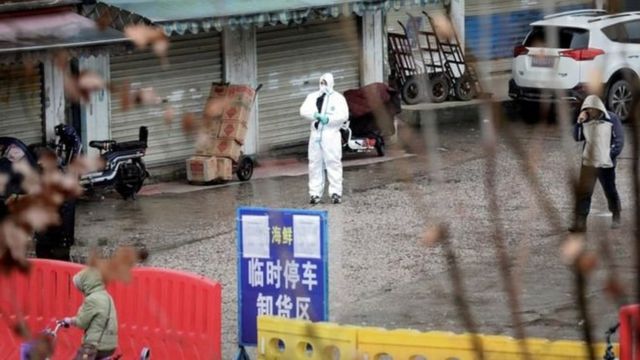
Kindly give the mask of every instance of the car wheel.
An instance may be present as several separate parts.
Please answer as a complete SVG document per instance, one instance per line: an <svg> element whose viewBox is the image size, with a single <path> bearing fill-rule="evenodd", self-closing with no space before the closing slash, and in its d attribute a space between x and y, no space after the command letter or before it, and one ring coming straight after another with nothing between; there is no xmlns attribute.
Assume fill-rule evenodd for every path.
<svg viewBox="0 0 640 360"><path fill-rule="evenodd" d="M380 136L376 138L376 141L375 148L378 156L381 157L385 156L385 146L383 138Z"/></svg>
<svg viewBox="0 0 640 360"><path fill-rule="evenodd" d="M528 124L535 124L541 121L541 117L540 104L533 102L523 101L519 101L517 104L518 110L523 121Z"/></svg>
<svg viewBox="0 0 640 360"><path fill-rule="evenodd" d="M618 116L621 121L626 121L629 117L631 107L634 95L632 90L632 86L630 82L624 79L615 82L610 88L607 95L607 108Z"/></svg>

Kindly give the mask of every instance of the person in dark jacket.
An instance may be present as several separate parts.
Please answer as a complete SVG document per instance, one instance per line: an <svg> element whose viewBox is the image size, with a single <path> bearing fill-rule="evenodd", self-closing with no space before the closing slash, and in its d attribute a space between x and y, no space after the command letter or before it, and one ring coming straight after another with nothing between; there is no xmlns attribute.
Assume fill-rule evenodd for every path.
<svg viewBox="0 0 640 360"><path fill-rule="evenodd" d="M608 202L608 207L612 214L612 228L618 228L620 224L621 201L615 184L616 172L615 174L616 161L624 146L624 134L621 122L617 115L607 111L601 99L594 95L590 95L584 101L577 121L574 127L574 140L585 142L582 155L582 163L576 195L577 195L574 222L569 231L574 232L586 232L587 217L590 211L592 197L596 182L599 181L603 189Z"/></svg>

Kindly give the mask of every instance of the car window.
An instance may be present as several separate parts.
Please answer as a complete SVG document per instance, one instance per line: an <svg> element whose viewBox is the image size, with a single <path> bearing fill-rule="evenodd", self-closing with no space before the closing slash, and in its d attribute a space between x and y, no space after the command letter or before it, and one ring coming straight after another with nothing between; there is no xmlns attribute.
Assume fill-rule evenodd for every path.
<svg viewBox="0 0 640 360"><path fill-rule="evenodd" d="M633 20L635 21L630 21L623 23L625 30L627 34L628 38L625 42L630 43L640 43L640 20Z"/></svg>
<svg viewBox="0 0 640 360"><path fill-rule="evenodd" d="M566 27L538 26L534 26L524 41L524 45L528 47L548 47L570 49L588 48L589 39L589 30L583 29ZM551 35L556 32L558 44L556 45L547 43L553 38Z"/></svg>
<svg viewBox="0 0 640 360"><path fill-rule="evenodd" d="M617 24L606 27L601 30L611 41L618 42L627 42L628 40L627 33L624 24L620 23L622 24Z"/></svg>

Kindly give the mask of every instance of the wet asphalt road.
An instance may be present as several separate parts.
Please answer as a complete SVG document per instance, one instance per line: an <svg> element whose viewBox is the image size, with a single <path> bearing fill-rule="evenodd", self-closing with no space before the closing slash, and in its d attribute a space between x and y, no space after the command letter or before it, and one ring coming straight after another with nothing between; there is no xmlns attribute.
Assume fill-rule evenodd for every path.
<svg viewBox="0 0 640 360"><path fill-rule="evenodd" d="M324 204L319 207L329 211L330 233L330 320L346 324L383 326L389 328L413 328L421 330L464 330L454 308L445 259L441 249L427 247L421 242L427 226L443 221L450 225L452 242L462 268L472 310L482 332L509 335L513 332L496 264L490 216L484 189L485 159L482 146L481 125L475 111L467 109L439 113L436 158L426 153L424 139L433 132L427 128L406 130L401 137L418 156L345 171L345 202L340 206ZM307 176L266 179L185 194L142 197L135 202L109 198L99 202L84 202L79 205L77 235L81 245L75 252L82 253L90 246L110 246L127 243L143 244L151 250L150 265L186 270L219 281L223 287L223 358L231 358L235 350L236 328L236 255L235 210L242 205L294 208L307 208ZM560 258L559 244L568 234L554 228L536 201L536 195L520 170L520 160L501 138L498 144L498 194L508 247L521 290L525 325L529 336L578 339L581 335L581 323L578 319L571 274ZM579 147L573 142L564 147L558 126L529 127L517 122L509 122L519 142L536 156L535 170L564 223L568 224L572 207L566 172L567 158L575 169L579 163ZM608 232L609 217L606 211L606 202L598 186L592 208L590 227L606 229L597 237L590 231L589 245L596 250L600 241L606 241L613 246L617 269L627 288L632 289L631 198L629 146L627 145L618 166L618 184L623 203L623 229ZM616 320L616 308L603 292L607 271L601 264L591 278L588 294L599 340L603 338L604 329Z"/></svg>

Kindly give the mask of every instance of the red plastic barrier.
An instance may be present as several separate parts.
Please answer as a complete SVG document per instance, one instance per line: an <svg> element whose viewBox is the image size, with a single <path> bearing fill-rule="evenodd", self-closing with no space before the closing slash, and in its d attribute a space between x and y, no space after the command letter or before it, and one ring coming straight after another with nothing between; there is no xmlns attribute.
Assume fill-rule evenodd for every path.
<svg viewBox="0 0 640 360"><path fill-rule="evenodd" d="M627 305L629 306L622 307L619 314L620 322L620 360L640 360L640 305Z"/></svg>
<svg viewBox="0 0 640 360"><path fill-rule="evenodd" d="M119 322L119 345L117 353L122 353L125 359L136 359L142 347L150 347L152 359L221 359L221 285L205 278L171 270L141 267L133 270L133 281L129 284L114 283L107 287L114 300ZM14 274L10 277L0 277L0 359L18 359L21 339L17 337L13 330L18 311L22 311L31 331L36 332L53 325L53 320L75 315L83 297L72 283L72 277L84 267L77 264L45 260L34 260L32 272L27 276ZM82 332L78 329L61 329L58 335L54 360L71 358L81 341Z"/></svg>

